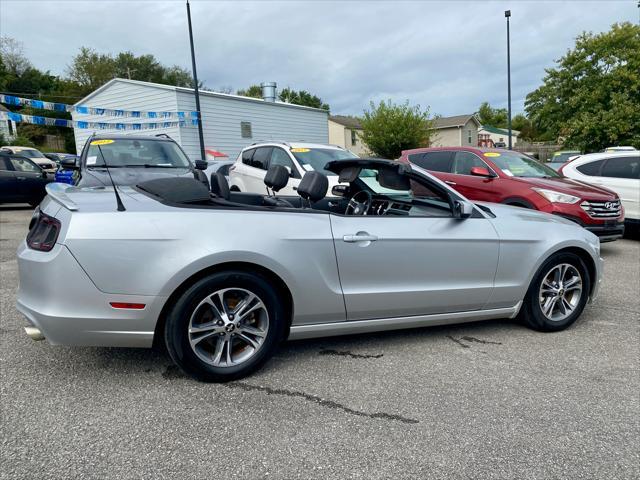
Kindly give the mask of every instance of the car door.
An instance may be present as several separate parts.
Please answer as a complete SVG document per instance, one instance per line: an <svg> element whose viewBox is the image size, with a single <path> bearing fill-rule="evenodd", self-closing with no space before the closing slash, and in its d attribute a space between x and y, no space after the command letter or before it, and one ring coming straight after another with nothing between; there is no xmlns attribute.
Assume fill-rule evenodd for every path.
<svg viewBox="0 0 640 480"><path fill-rule="evenodd" d="M500 202L500 197L496 189L496 185L499 181L499 177L487 177L471 175L471 168L476 167L484 168L493 173L491 168L485 162L472 152L466 151L456 151L454 155L452 166L451 175L447 182L450 185L467 198L475 200L490 202Z"/></svg>
<svg viewBox="0 0 640 480"><path fill-rule="evenodd" d="M269 167L276 164L284 166L290 171L290 177L286 186L278 192L278 195L291 196L297 196L297 188L301 179L301 174L291 157L283 148L277 147L273 147L269 163Z"/></svg>
<svg viewBox="0 0 640 480"><path fill-rule="evenodd" d="M499 250L498 236L489 220L478 214L476 218L458 219L451 217L398 215L370 216L350 216L331 214L331 221L341 284L343 291L348 320L373 319L478 310L483 308L493 289Z"/></svg>
<svg viewBox="0 0 640 480"><path fill-rule="evenodd" d="M245 183L247 187L247 191L253 193L266 193L266 187L264 181L269 161L271 155L272 147L260 147L255 149L249 165L247 167L245 171Z"/></svg>
<svg viewBox="0 0 640 480"><path fill-rule="evenodd" d="M9 202L14 201L17 194L17 181L15 177L15 172L14 172L8 157L0 157L0 202Z"/></svg>
<svg viewBox="0 0 640 480"><path fill-rule="evenodd" d="M628 218L640 219L640 156L625 156L623 157L613 157L606 160L598 178L602 185L616 192L620 198L625 210L625 216Z"/></svg>
<svg viewBox="0 0 640 480"><path fill-rule="evenodd" d="M17 189L17 197L25 201L30 201L41 198L44 194L44 185L46 182L43 170L31 160L21 157L10 157L10 162L15 174Z"/></svg>

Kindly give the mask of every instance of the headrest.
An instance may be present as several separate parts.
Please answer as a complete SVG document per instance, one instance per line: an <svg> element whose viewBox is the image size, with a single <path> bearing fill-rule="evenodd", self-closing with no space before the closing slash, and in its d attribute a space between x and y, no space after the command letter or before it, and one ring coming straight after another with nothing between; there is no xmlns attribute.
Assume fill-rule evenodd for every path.
<svg viewBox="0 0 640 480"><path fill-rule="evenodd" d="M378 173L378 181L382 187L395 190L409 190L411 189L409 177L398 172L398 168L380 167Z"/></svg>
<svg viewBox="0 0 640 480"><path fill-rule="evenodd" d="M270 166L265 176L264 181L265 185L270 188L275 192L279 191L287 185L290 175L289 171L282 165L275 164Z"/></svg>
<svg viewBox="0 0 640 480"><path fill-rule="evenodd" d="M302 198L315 202L325 197L328 189L328 177L317 171L307 171L300 182L297 191Z"/></svg>
<svg viewBox="0 0 640 480"><path fill-rule="evenodd" d="M210 199L209 189L201 182L193 178L177 177L171 177L167 178L160 178L146 181L136 184L138 188L146 192L172 203L193 203L207 201Z"/></svg>
<svg viewBox="0 0 640 480"><path fill-rule="evenodd" d="M222 173L223 172L218 171L211 174L210 177L210 186L211 192L218 197L228 200L230 199L230 191L227 179Z"/></svg>
<svg viewBox="0 0 640 480"><path fill-rule="evenodd" d="M355 166L351 167L348 167L341 170L339 174L339 183L349 183L355 181L361 171L361 167Z"/></svg>

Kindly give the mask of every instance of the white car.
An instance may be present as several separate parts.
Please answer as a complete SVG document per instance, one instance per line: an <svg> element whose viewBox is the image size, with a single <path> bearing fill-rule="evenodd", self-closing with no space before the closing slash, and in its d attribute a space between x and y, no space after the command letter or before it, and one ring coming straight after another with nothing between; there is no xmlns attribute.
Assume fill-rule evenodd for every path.
<svg viewBox="0 0 640 480"><path fill-rule="evenodd" d="M229 168L229 182L231 191L235 191L265 194L264 178L270 165L279 164L285 166L290 172L290 179L286 186L279 191L279 195L297 195L296 190L303 176L306 171L319 171L327 176L329 180L329 195L333 186L338 184L338 177L335 173L325 170L324 167L329 161L353 158L359 158L355 154L343 148L334 145L307 143L266 142L254 144L242 150L234 164Z"/></svg>
<svg viewBox="0 0 640 480"><path fill-rule="evenodd" d="M630 223L640 223L640 151L619 151L617 152L599 153L584 155L566 164L560 169L561 173L567 177L587 183L605 187L617 193L621 200L625 211L625 219Z"/></svg>
<svg viewBox="0 0 640 480"><path fill-rule="evenodd" d="M634 147L632 146L616 146L612 147L609 147L604 150L605 153L616 152L639 151Z"/></svg>
<svg viewBox="0 0 640 480"><path fill-rule="evenodd" d="M56 172L57 168L56 162L48 158L41 152L35 148L18 146L3 146L1 150L28 158L37 164L44 171L52 174Z"/></svg>

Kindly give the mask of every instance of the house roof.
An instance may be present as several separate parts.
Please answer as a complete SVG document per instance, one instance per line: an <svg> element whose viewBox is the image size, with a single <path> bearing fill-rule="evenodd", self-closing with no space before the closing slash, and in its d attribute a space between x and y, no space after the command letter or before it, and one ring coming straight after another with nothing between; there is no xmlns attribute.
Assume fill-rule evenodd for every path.
<svg viewBox="0 0 640 480"><path fill-rule="evenodd" d="M500 128L487 125L482 125L479 129L491 133L500 134L504 135L508 135L508 130ZM512 129L512 135L517 135L521 132L520 131Z"/></svg>
<svg viewBox="0 0 640 480"><path fill-rule="evenodd" d="M448 117L439 117L434 120L434 128L437 129L460 127L464 126L469 120L473 120L479 127L481 125L475 116L475 114L467 114L465 115L460 115Z"/></svg>
<svg viewBox="0 0 640 480"><path fill-rule="evenodd" d="M361 130L362 127L358 118L350 116L337 115L335 116L329 116L329 120L344 126L348 128Z"/></svg>
<svg viewBox="0 0 640 480"><path fill-rule="evenodd" d="M117 82L166 90L189 93L193 94L195 89L142 81L119 78L115 78L110 80L74 104L75 106L82 105L99 93L108 88L113 84ZM250 102L266 104L281 107L309 110L327 113L327 111L322 109L278 101L274 102L266 102L264 99L209 91L210 90L199 90L199 96L204 97L210 96L213 97L224 98Z"/></svg>
<svg viewBox="0 0 640 480"><path fill-rule="evenodd" d="M0 104L0 111L6 112L10 112L9 111L4 105Z"/></svg>

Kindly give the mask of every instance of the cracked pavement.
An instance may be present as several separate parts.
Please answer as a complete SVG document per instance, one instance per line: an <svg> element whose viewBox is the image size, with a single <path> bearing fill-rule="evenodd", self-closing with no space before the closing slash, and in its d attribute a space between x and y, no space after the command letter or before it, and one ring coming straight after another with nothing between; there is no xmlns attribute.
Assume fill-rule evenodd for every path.
<svg viewBox="0 0 640 480"><path fill-rule="evenodd" d="M184 376L165 354L150 350L56 347L31 341L22 331L24 322L14 305L17 282L16 247L24 237L31 210L0 206L0 478L7 478L227 478L363 478L531 478L640 478L640 241L625 240L603 245L605 276L598 301L587 308L579 322L563 333L541 334L508 322L496 321L286 343L260 372L239 382L218 385L198 383Z"/></svg>

